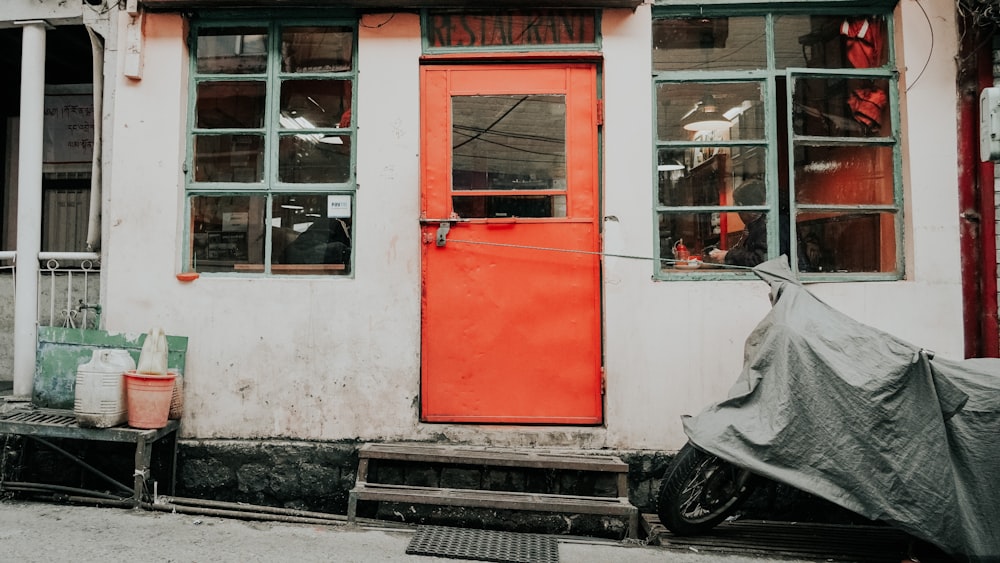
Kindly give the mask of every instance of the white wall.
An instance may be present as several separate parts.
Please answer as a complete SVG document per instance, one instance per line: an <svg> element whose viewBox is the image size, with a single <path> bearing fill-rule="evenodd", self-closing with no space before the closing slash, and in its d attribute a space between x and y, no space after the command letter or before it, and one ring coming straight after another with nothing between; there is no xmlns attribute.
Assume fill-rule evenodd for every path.
<svg viewBox="0 0 1000 563"><path fill-rule="evenodd" d="M76 1L58 0L3 0L2 7L0 11L0 27L20 26L13 22L32 20L45 20L53 25L79 22L83 12L83 0Z"/></svg>
<svg viewBox="0 0 1000 563"><path fill-rule="evenodd" d="M117 83L113 140L113 176L106 202L105 323L108 330L144 331L156 325L189 338L183 434L189 437L393 440L438 438L501 445L675 449L684 442L679 418L723 397L741 368L743 340L769 309L766 286L760 282L653 282L653 262L608 257L605 270L607 406L607 428L423 425L418 423L420 298L419 195L419 18L414 14L368 15L361 21L359 54L358 177L354 279L222 279L205 276L189 284L176 281L182 244L184 128L187 94L183 19L177 16L148 14L146 28L144 79ZM934 52L921 79L907 92L904 124L914 142L909 143L907 233L911 241L905 282L814 285L821 298L850 315L947 356L961 357L962 345L955 155L954 24L950 6L927 6L934 26ZM607 252L653 256L651 91L649 51L650 7L605 12L603 19L605 108L604 177ZM927 22L914 3L903 2L900 9L908 76L920 69L928 51Z"/></svg>

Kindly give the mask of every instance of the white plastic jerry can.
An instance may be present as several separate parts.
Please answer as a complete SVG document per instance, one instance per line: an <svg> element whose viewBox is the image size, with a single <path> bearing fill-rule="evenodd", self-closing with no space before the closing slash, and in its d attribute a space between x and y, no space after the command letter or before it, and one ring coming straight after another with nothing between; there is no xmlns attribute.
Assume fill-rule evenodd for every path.
<svg viewBox="0 0 1000 563"><path fill-rule="evenodd" d="M102 349L94 351L90 361L78 367L75 384L74 412L78 424L83 427L106 428L119 425L127 421L127 408L124 372L137 368L135 362L127 350L119 349Z"/></svg>

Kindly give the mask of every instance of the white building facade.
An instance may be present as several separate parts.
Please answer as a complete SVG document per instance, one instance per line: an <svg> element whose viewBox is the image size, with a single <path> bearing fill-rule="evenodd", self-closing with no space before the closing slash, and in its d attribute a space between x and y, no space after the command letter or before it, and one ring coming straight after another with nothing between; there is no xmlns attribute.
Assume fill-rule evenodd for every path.
<svg viewBox="0 0 1000 563"><path fill-rule="evenodd" d="M412 441L619 451L676 451L685 441L680 419L723 397L741 370L744 339L769 309L768 287L737 264L708 264L711 247L733 251L743 227L738 211L764 214L768 257L805 254L816 238L828 260L794 267L820 298L857 319L952 358L964 356L959 228L955 5L947 2L646 2L499 8L486 16L467 8L353 6L311 1L306 11L251 3L158 0L63 7L65 3L16 1L16 19L89 26L104 39L100 113L100 296L103 330L142 333L154 326L188 338L182 435L185 440ZM708 95L737 102L726 133L683 133L679 120L704 107ZM883 43L870 66L851 64L829 46L874 35ZM291 259L284 245L327 222L322 257ZM476 36L488 26L525 31L531 17L552 26L532 40ZM706 262L694 270L676 267L674 248L679 239ZM732 191L750 178L764 182L762 200L738 202ZM505 167L513 143L521 150L516 168ZM875 117L847 103L870 103L875 95ZM13 386L26 379L14 361ZM809 99L829 104L816 113Z"/></svg>

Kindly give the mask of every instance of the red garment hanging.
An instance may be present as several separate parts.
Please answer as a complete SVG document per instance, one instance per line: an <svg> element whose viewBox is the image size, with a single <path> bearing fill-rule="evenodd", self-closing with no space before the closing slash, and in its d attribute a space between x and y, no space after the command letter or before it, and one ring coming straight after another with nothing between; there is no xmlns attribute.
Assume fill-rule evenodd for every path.
<svg viewBox="0 0 1000 563"><path fill-rule="evenodd" d="M882 112L888 100L886 93L878 89L866 87L853 90L847 102L851 110L855 120L871 128L879 128Z"/></svg>
<svg viewBox="0 0 1000 563"><path fill-rule="evenodd" d="M874 24L867 18L856 18L852 19L845 19L841 26L841 33L845 38L847 58L854 68L869 68L881 65L884 48L884 34L880 26Z"/></svg>
<svg viewBox="0 0 1000 563"><path fill-rule="evenodd" d="M883 28L866 17L844 19L840 32L845 37L846 53L848 60L854 68L869 68L881 66L885 45ZM887 93L870 85L852 90L847 103L855 120L870 128L878 128L883 110L888 101Z"/></svg>

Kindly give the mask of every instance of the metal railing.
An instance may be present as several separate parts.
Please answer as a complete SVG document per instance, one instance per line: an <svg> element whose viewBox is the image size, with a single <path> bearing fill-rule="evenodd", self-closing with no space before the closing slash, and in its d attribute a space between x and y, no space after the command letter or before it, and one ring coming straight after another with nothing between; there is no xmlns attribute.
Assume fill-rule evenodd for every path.
<svg viewBox="0 0 1000 563"><path fill-rule="evenodd" d="M40 263L38 285L38 309L37 320L39 325L78 328L99 328L101 311L99 282L100 268L98 253L85 252L40 252L39 257ZM16 251L0 251L0 302L13 304L15 293ZM0 327L12 322L13 306L5 306L1 315L8 318L0 319Z"/></svg>
<svg viewBox="0 0 1000 563"><path fill-rule="evenodd" d="M99 328L101 311L99 285L100 267L98 254L86 252L40 252L39 289L39 310L38 319L39 325L75 328Z"/></svg>

